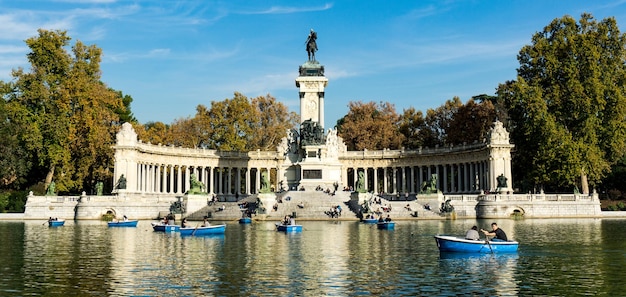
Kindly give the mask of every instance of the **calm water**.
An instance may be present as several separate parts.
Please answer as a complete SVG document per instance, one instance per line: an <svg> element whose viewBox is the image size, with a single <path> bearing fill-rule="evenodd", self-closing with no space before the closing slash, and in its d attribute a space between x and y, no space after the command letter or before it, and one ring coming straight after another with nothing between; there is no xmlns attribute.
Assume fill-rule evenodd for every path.
<svg viewBox="0 0 626 297"><path fill-rule="evenodd" d="M356 222L301 222L305 231L297 235L276 232L272 222L245 225L229 222L224 236L199 238L152 232L149 221L140 221L138 228L108 228L104 222L67 222L63 228L49 228L41 222L0 222L1 253L0 296L340 296L465 296L548 295L571 296L575 295L626 296L624 281L626 258L626 220L608 219L554 219L550 220L498 220L499 224L509 236L521 242L519 253L512 255L496 255L468 256L439 254L432 236L436 234L462 234L475 223L484 228L492 221L469 220L397 222L395 230L389 231Z"/></svg>

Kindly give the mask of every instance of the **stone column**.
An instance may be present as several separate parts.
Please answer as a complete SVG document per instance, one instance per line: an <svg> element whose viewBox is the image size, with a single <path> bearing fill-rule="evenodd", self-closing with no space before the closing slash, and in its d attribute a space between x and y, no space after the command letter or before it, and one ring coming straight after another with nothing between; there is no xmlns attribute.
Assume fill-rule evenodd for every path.
<svg viewBox="0 0 626 297"><path fill-rule="evenodd" d="M246 167L245 178L245 192L248 196L249 195L251 194L250 187L250 181L251 183L250 176L250 167Z"/></svg>
<svg viewBox="0 0 626 297"><path fill-rule="evenodd" d="M261 171L260 167L257 167L256 170L255 177L256 175L255 182L255 190L254 188L255 193L259 193L260 185L260 181Z"/></svg>
<svg viewBox="0 0 626 297"><path fill-rule="evenodd" d="M378 167L374 167L373 170L374 170L373 183L374 183L373 188L374 186L373 193L376 194L377 194L379 190L378 185Z"/></svg>

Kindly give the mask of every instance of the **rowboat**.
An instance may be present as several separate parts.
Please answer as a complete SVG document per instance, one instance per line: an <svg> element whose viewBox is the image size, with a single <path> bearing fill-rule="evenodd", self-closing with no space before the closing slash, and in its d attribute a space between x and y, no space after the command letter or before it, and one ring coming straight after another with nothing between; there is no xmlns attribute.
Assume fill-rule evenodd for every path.
<svg viewBox="0 0 626 297"><path fill-rule="evenodd" d="M49 227L55 227L64 226L65 220L49 220L48 223Z"/></svg>
<svg viewBox="0 0 626 297"><path fill-rule="evenodd" d="M209 235L224 234L226 225L208 225L210 226L202 227L187 227L183 228L181 227L178 231L180 232L181 236L198 236Z"/></svg>
<svg viewBox="0 0 626 297"><path fill-rule="evenodd" d="M154 231L159 232L178 232L180 228L180 226L178 225L168 225L161 223L153 223L155 222L151 223Z"/></svg>
<svg viewBox="0 0 626 297"><path fill-rule="evenodd" d="M107 223L108 225L108 227L136 227L138 222L138 220L129 220L125 221L112 221Z"/></svg>
<svg viewBox="0 0 626 297"><path fill-rule="evenodd" d="M435 235L435 239L440 252L452 252L475 253L512 253L517 252L519 243L517 241L485 240L472 240L454 236L440 235Z"/></svg>
<svg viewBox="0 0 626 297"><path fill-rule="evenodd" d="M277 231L286 232L301 232L302 230L302 225L287 225L276 223Z"/></svg>
<svg viewBox="0 0 626 297"><path fill-rule="evenodd" d="M244 218L240 218L239 221L240 224L250 224L251 222L251 218L249 217L242 217Z"/></svg>
<svg viewBox="0 0 626 297"><path fill-rule="evenodd" d="M369 218L371 219L363 219L362 222L366 224L374 224L378 222L378 219L374 218Z"/></svg>
<svg viewBox="0 0 626 297"><path fill-rule="evenodd" d="M390 221L388 222L379 222L377 223L377 227L378 229L387 230L393 230L395 227L395 222Z"/></svg>

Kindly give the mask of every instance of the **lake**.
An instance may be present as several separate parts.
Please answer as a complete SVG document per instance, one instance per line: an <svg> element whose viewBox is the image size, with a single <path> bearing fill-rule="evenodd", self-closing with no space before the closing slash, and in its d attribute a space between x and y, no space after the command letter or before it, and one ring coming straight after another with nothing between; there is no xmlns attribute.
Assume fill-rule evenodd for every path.
<svg viewBox="0 0 626 297"><path fill-rule="evenodd" d="M398 221L395 230L377 230L376 226L346 221L299 221L305 231L295 234L277 233L273 222L254 222L248 226L228 221L225 235L206 237L181 237L177 234L154 233L148 221L140 221L137 228L107 228L105 221L68 221L64 227L50 228L42 221L0 221L0 236L2 240L0 296L342 296L459 296L466 295L497 296L540 295L563 296L582 295L623 296L626 256L626 219L535 219L531 220L497 220L498 225L512 238L520 242L519 253L487 255L439 254L433 234L462 234L474 225L487 229L492 220Z"/></svg>

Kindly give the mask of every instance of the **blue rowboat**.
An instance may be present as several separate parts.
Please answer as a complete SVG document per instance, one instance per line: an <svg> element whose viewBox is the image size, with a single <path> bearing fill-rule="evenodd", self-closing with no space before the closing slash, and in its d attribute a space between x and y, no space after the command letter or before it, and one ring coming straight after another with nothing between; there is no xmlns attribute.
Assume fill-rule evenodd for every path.
<svg viewBox="0 0 626 297"><path fill-rule="evenodd" d="M209 225L211 226L201 227L191 227L179 228L179 233L180 231L181 236L200 236L209 235L224 234L226 225Z"/></svg>
<svg viewBox="0 0 626 297"><path fill-rule="evenodd" d="M517 252L519 244L517 241L481 240L471 240L459 237L443 235L436 235L435 239L440 252L452 252L475 253L512 253Z"/></svg>
<svg viewBox="0 0 626 297"><path fill-rule="evenodd" d="M377 224L377 228L383 230L394 230L395 228L395 222L393 222L389 221L391 222L378 222Z"/></svg>
<svg viewBox="0 0 626 297"><path fill-rule="evenodd" d="M240 224L250 224L251 222L251 218L249 217L242 217L244 218L240 218L239 221Z"/></svg>
<svg viewBox="0 0 626 297"><path fill-rule="evenodd" d="M372 218L368 219L363 219L362 222L368 224L376 224L378 221L379 220L375 218Z"/></svg>
<svg viewBox="0 0 626 297"><path fill-rule="evenodd" d="M153 227L153 230L157 232L178 232L180 228L180 226L178 225L167 225L160 223L151 223Z"/></svg>
<svg viewBox="0 0 626 297"><path fill-rule="evenodd" d="M57 227L64 226L65 220L49 220L48 223L49 227Z"/></svg>
<svg viewBox="0 0 626 297"><path fill-rule="evenodd" d="M136 227L138 222L138 220L127 220L129 221L124 221L108 222L108 227Z"/></svg>
<svg viewBox="0 0 626 297"><path fill-rule="evenodd" d="M285 225L276 223L277 231L286 232L301 232L302 230L302 225Z"/></svg>

